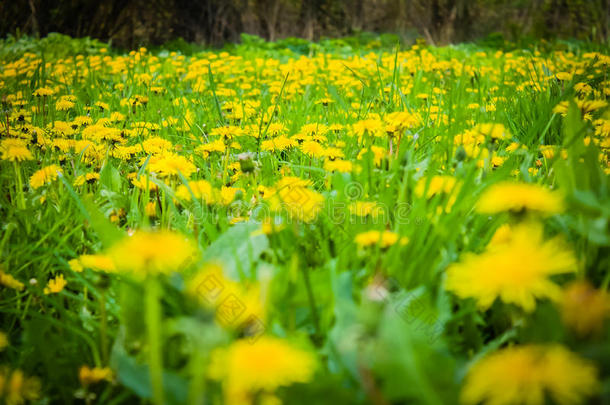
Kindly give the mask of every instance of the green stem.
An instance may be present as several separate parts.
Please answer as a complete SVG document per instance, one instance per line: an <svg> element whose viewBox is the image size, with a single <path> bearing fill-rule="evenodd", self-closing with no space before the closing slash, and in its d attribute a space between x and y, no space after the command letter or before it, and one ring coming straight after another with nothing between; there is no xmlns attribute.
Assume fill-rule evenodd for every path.
<svg viewBox="0 0 610 405"><path fill-rule="evenodd" d="M102 360L105 366L108 361L108 355L107 332L107 320L106 305L105 292L102 290L100 294L99 302L100 306L100 341L102 356Z"/></svg>
<svg viewBox="0 0 610 405"><path fill-rule="evenodd" d="M226 148L226 152L224 158L223 166L222 179L222 185L224 186L225 184L227 172L228 162L229 156L230 146L229 144Z"/></svg>
<svg viewBox="0 0 610 405"><path fill-rule="evenodd" d="M319 336L319 318L316 306L315 298L313 292L311 285L308 268L304 267L303 272L305 283L308 298L311 309L312 315L312 320L314 325L314 329L317 336Z"/></svg>
<svg viewBox="0 0 610 405"><path fill-rule="evenodd" d="M21 171L19 169L16 161L13 161L14 168L17 180L17 188L18 188L17 192L19 197L18 201L18 205L21 210L25 209L25 201L23 193L23 183L21 175Z"/></svg>
<svg viewBox="0 0 610 405"><path fill-rule="evenodd" d="M161 344L161 329L162 325L161 312L161 308L159 300L160 292L160 287L157 279L151 276L147 281L146 290L146 322L148 335L149 351L149 360L150 378L153 396L153 403L156 405L164 405L163 380L163 370Z"/></svg>
<svg viewBox="0 0 610 405"><path fill-rule="evenodd" d="M189 404L204 404L205 384L205 366L207 363L207 356L198 349L194 353L190 366L192 370L192 376L191 383L189 387L188 400Z"/></svg>

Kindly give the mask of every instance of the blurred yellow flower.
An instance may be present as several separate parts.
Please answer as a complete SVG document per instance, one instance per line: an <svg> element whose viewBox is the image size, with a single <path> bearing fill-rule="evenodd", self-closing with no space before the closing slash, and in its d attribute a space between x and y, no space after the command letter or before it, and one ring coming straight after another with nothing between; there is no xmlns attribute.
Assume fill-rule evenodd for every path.
<svg viewBox="0 0 610 405"><path fill-rule="evenodd" d="M16 279L11 275L6 273L2 270L0 268L0 285L13 289L20 291L24 289L24 284L19 281Z"/></svg>
<svg viewBox="0 0 610 405"><path fill-rule="evenodd" d="M0 400L4 397L4 403L8 405L19 405L23 404L27 401L33 401L38 399L40 395L41 384L38 378L25 376L21 370L17 369L12 371L5 367L0 367Z"/></svg>
<svg viewBox="0 0 610 405"><path fill-rule="evenodd" d="M596 393L599 388L596 369L591 363L559 345L526 345L502 349L485 357L474 365L468 372L460 399L461 404L512 405L516 404L541 405L548 403L545 397L549 397L558 404L567 405L583 403L586 398Z"/></svg>
<svg viewBox="0 0 610 405"><path fill-rule="evenodd" d="M550 215L560 213L564 210L564 204L561 194L547 189L541 186L533 184L509 182L507 181L494 184L485 191L480 198L476 206L477 211L484 214L493 214L506 211L519 212L535 212L544 215Z"/></svg>
<svg viewBox="0 0 610 405"><path fill-rule="evenodd" d="M259 283L242 284L225 276L221 266L214 264L206 264L187 284L187 293L198 300L201 304L216 309L216 320L219 325L228 329L250 329L245 332L260 333L264 330L251 330L254 328L262 326L266 320L266 298L264 294L264 290Z"/></svg>
<svg viewBox="0 0 610 405"><path fill-rule="evenodd" d="M0 331L0 352L4 350L9 345L9 341L7 336L4 332ZM1 387L1 383L0 386ZM1 389L0 390L1 392Z"/></svg>
<svg viewBox="0 0 610 405"><path fill-rule="evenodd" d="M112 272L116 271L116 267L114 262L112 258L107 255L101 254L87 254L85 255L81 255L78 259L79 263L82 268L88 268L95 271L108 272Z"/></svg>
<svg viewBox="0 0 610 405"><path fill-rule="evenodd" d="M62 170L59 166L52 164L54 165L47 166L35 172L30 178L30 184L32 188L36 189L46 184L50 183L58 178L58 174L62 172Z"/></svg>
<svg viewBox="0 0 610 405"><path fill-rule="evenodd" d="M57 293L61 292L67 284L67 282L62 274L60 274L54 278L49 280L47 285L44 289L44 291L43 291L45 295Z"/></svg>
<svg viewBox="0 0 610 405"><path fill-rule="evenodd" d="M157 216L157 202L155 201L149 201L145 206L145 213L147 217L153 218Z"/></svg>
<svg viewBox="0 0 610 405"><path fill-rule="evenodd" d="M110 381L112 377L112 372L110 368L106 368L96 367L91 368L87 365L83 365L79 370L79 380L82 386L87 386L105 380Z"/></svg>
<svg viewBox="0 0 610 405"><path fill-rule="evenodd" d="M33 95L37 97L46 96L50 96L54 94L55 93L53 89L46 87L42 87L40 88L39 88L33 92Z"/></svg>
<svg viewBox="0 0 610 405"><path fill-rule="evenodd" d="M578 334L582 336L599 333L604 325L604 321L610 317L610 294L603 290L596 289L586 281L576 281L567 286L563 294L560 304L562 319L564 323Z"/></svg>
<svg viewBox="0 0 610 405"><path fill-rule="evenodd" d="M561 289L548 278L554 275L576 271L576 260L572 251L557 238L544 242L542 225L535 223L524 223L514 227L508 232L506 228L501 228L496 234L494 242L489 244L485 251L480 254L466 253L460 262L450 265L447 271L446 288L462 298L474 298L481 309L488 309L498 297L505 303L517 305L529 312L535 308L537 298L559 299L561 295Z"/></svg>
<svg viewBox="0 0 610 405"><path fill-rule="evenodd" d="M133 236L127 237L118 242L109 249L108 254L114 262L117 270L131 272L138 276L143 276L160 273L168 273L174 271L179 271L193 263L196 258L197 250L193 243L183 235L168 231L161 231L155 232L142 230L136 232Z"/></svg>
<svg viewBox="0 0 610 405"><path fill-rule="evenodd" d="M362 201L357 201L350 203L348 207L350 214L361 217L372 216L370 217L376 218L384 214L383 207L376 202Z"/></svg>
<svg viewBox="0 0 610 405"><path fill-rule="evenodd" d="M473 130L484 136L489 136L493 139L510 139L512 136L508 130L502 124L496 123L485 123L479 124Z"/></svg>
<svg viewBox="0 0 610 405"><path fill-rule="evenodd" d="M399 235L393 232L387 230L382 232L376 230L372 230L357 234L355 238L355 243L361 248L377 245L381 248L385 248L389 247L393 245L399 241ZM400 243L404 245L404 244L408 243L408 239L405 237L400 238Z"/></svg>
<svg viewBox="0 0 610 405"><path fill-rule="evenodd" d="M192 181L188 182L188 186L186 185L180 185L176 192L176 197L186 201L191 201L193 196L198 200L203 200L207 204L212 204L216 201L214 190L209 182L205 180L199 180L197 181Z"/></svg>
<svg viewBox="0 0 610 405"><path fill-rule="evenodd" d="M27 160L32 160L33 157L30 151L26 146L22 145L8 145L0 149L2 153L1 158L2 160L6 160L16 162L21 162Z"/></svg>
<svg viewBox="0 0 610 405"><path fill-rule="evenodd" d="M299 221L310 222L316 219L322 208L324 197L319 193L306 187L312 182L296 177L289 176L283 178L277 182L274 192L265 195L265 199L269 202L270 207L272 211L276 211L283 210L292 218Z"/></svg>
<svg viewBox="0 0 610 405"><path fill-rule="evenodd" d="M288 386L294 383L306 383L312 379L316 364L313 354L295 347L283 340L272 337L262 337L254 343L250 343L244 340L239 340L231 344L228 348L218 349L212 353L211 362L208 371L210 377L223 383L224 400L225 404L253 404L258 393L271 394L280 387Z"/></svg>

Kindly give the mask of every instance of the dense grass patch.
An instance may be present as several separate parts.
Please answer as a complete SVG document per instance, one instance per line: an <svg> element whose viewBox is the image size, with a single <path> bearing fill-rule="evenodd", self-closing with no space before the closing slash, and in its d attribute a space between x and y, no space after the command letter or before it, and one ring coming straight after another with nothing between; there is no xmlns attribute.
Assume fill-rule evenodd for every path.
<svg viewBox="0 0 610 405"><path fill-rule="evenodd" d="M465 45L437 48L420 43L407 49L391 48L386 37L372 40L283 41L281 46L244 36L243 44L216 51L188 47L189 56L174 51L141 49L124 54L95 41L57 38L6 42L0 48L1 141L0 210L3 219L0 243L0 399L10 403L187 403L405 403L450 404L575 403L610 400L610 294L610 207L609 176L610 128L608 51L592 52L574 44L533 43L526 49L499 50L484 46Z"/></svg>

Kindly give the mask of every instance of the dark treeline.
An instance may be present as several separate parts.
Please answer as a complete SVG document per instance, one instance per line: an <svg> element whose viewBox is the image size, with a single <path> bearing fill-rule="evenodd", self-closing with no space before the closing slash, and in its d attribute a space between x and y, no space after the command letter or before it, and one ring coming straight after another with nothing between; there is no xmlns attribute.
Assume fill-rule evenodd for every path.
<svg viewBox="0 0 610 405"><path fill-rule="evenodd" d="M58 32L76 37L88 36L111 42L120 47L131 48L143 44L159 44L178 38L197 43L219 45L229 41L237 41L242 32L258 35L270 40L293 36L311 39L349 35L364 31L395 33L404 37L422 36L431 43L442 44L476 39L497 32L510 39L526 35L536 37L567 37L600 41L609 39L610 0L170 0L108 0L102 1L80 0L0 0L0 36L26 34L42 37L51 32Z"/></svg>

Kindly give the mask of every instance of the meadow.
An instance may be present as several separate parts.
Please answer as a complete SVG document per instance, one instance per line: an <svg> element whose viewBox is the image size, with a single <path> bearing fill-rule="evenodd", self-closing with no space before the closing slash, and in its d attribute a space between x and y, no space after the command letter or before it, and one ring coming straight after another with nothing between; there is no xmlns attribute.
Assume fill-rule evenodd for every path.
<svg viewBox="0 0 610 405"><path fill-rule="evenodd" d="M566 42L432 47L423 42L401 47L381 36L366 40L284 41L270 43L244 35L242 44L215 50L190 48L120 51L98 41L52 35L47 38L0 41L0 217L0 403L169 404L548 404L610 403L610 107L610 49L591 44Z"/></svg>

